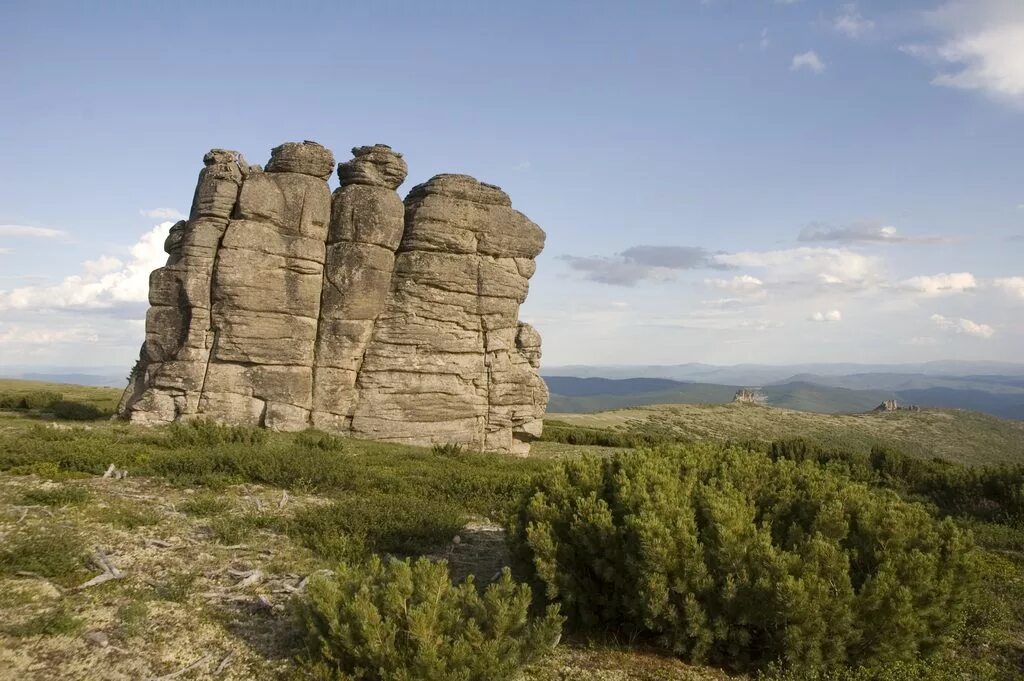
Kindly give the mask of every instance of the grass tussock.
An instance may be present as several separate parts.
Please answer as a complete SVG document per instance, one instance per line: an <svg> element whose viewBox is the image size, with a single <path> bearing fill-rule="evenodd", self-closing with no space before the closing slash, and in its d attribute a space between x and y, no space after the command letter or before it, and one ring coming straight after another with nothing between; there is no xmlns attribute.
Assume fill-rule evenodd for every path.
<svg viewBox="0 0 1024 681"><path fill-rule="evenodd" d="M45 534L22 530L18 533L7 537L3 546L0 550L0 575L16 576L20 573L29 573L50 579L64 586L69 586L84 580L88 574L84 561L86 550L85 542L78 531L59 525L50 527Z"/></svg>
<svg viewBox="0 0 1024 681"><path fill-rule="evenodd" d="M3 628L4 632L14 637L23 638L41 636L74 636L82 630L84 624L82 619L73 615L66 606L60 605L18 624L9 625Z"/></svg>
<svg viewBox="0 0 1024 681"><path fill-rule="evenodd" d="M26 505L41 505L51 507L63 507L83 504L89 501L92 497L89 491L83 487L61 486L53 488L32 489L24 493L22 501Z"/></svg>

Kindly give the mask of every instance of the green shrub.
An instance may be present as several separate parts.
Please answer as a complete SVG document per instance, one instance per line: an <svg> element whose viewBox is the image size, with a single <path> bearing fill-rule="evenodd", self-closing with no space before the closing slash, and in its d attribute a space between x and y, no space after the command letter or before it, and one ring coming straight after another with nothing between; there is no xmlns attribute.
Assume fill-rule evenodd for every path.
<svg viewBox="0 0 1024 681"><path fill-rule="evenodd" d="M23 495L23 502L28 505L39 505L57 507L62 507L83 504L92 498L88 489L81 487L60 486L52 488L27 490Z"/></svg>
<svg viewBox="0 0 1024 681"><path fill-rule="evenodd" d="M375 556L367 565L358 568L342 564L332 576L318 575L310 580L307 598L299 602L298 611L307 654L304 664L313 678L344 680L389 681L492 681L515 678L517 671L552 648L559 638L562 620L556 607L551 607L543 617L531 618L528 613L531 600L530 587L513 582L508 570L481 594L471 578L458 586L451 585L446 562L434 563L427 560L383 562Z"/></svg>
<svg viewBox="0 0 1024 681"><path fill-rule="evenodd" d="M625 448L652 446L680 441L681 437L667 429L658 429L647 423L644 427L635 426L625 431L578 426L555 420L545 421L541 440L565 444Z"/></svg>
<svg viewBox="0 0 1024 681"><path fill-rule="evenodd" d="M208 420L194 420L186 422L175 422L166 428L166 440L168 445L172 447L211 447L228 444L240 444L254 446L261 445L266 442L268 435L266 429L255 427L222 425Z"/></svg>
<svg viewBox="0 0 1024 681"><path fill-rule="evenodd" d="M104 418L108 418L112 416L112 412L103 410L92 404L64 400L60 400L53 403L48 409L55 417L66 420L85 421L96 420Z"/></svg>
<svg viewBox="0 0 1024 681"><path fill-rule="evenodd" d="M967 598L972 565L969 539L950 521L936 522L922 507L901 501L894 493L875 491L811 462L774 461L766 454L707 445L621 453L608 459L586 458L566 463L541 480L536 493L523 504L512 534L520 558L544 587L547 600L560 603L573 624L583 629L608 630L650 637L673 652L696 661L709 659L756 667L777 659L792 667L828 668L845 664L875 666L913 659L937 647L957 623Z"/></svg>
<svg viewBox="0 0 1024 681"><path fill-rule="evenodd" d="M201 493L193 496L177 506L177 510L187 514L199 517L207 517L217 515L226 511L231 507L231 503L226 499L216 494L208 493Z"/></svg>
<svg viewBox="0 0 1024 681"><path fill-rule="evenodd" d="M431 453L438 456L457 456L465 453L466 451L462 445L457 443L447 443L443 444L436 444L432 446Z"/></svg>
<svg viewBox="0 0 1024 681"><path fill-rule="evenodd" d="M386 553L406 556L430 552L444 545L456 535L464 524L464 513L456 506L442 499L427 499L411 496L395 496L373 493L340 498L328 506L312 506L297 512L294 517L285 523L284 530L320 557L331 560L360 560L366 558L368 553Z"/></svg>
<svg viewBox="0 0 1024 681"><path fill-rule="evenodd" d="M73 471L64 471L57 463L50 461L36 461L36 462L13 467L9 472L13 475L34 475L54 481L60 481L72 479L78 479L90 477L88 473Z"/></svg>
<svg viewBox="0 0 1024 681"><path fill-rule="evenodd" d="M53 405L63 400L63 394L58 392L41 390L26 392L10 392L0 393L0 409L35 410L50 410Z"/></svg>
<svg viewBox="0 0 1024 681"><path fill-rule="evenodd" d="M909 457L889 448L875 446L868 455L817 446L798 439L773 442L768 450L771 458L815 462L840 468L859 481L892 489L905 495L923 497L947 514L970 516L984 520L1024 522L1024 465L1000 465L971 467L939 459L928 460Z"/></svg>
<svg viewBox="0 0 1024 681"><path fill-rule="evenodd" d="M345 447L345 438L325 432L314 430L307 430L297 434L295 438L295 443L299 446L306 449L339 452L344 451Z"/></svg>

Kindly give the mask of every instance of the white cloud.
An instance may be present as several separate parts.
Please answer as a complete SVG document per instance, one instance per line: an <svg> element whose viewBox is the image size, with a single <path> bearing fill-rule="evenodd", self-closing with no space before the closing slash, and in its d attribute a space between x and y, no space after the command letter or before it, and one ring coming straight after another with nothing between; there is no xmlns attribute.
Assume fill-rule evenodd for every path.
<svg viewBox="0 0 1024 681"><path fill-rule="evenodd" d="M18 237L41 238L54 238L63 237L67 235L64 231L56 229L14 224L2 224L0 227L0 237Z"/></svg>
<svg viewBox="0 0 1024 681"><path fill-rule="evenodd" d="M0 254L8 254L13 253L13 250L9 248L4 248L0 247Z"/></svg>
<svg viewBox="0 0 1024 681"><path fill-rule="evenodd" d="M878 258L847 249L838 248L800 247L771 251L752 251L715 255L713 259L726 266L763 269L773 279L787 281L810 279L836 284L863 285L880 279Z"/></svg>
<svg viewBox="0 0 1024 681"><path fill-rule="evenodd" d="M953 293L963 293L977 288L978 284L974 276L966 271L958 273L945 273L928 276L916 276L900 282L899 287L907 290L929 295L937 295Z"/></svg>
<svg viewBox="0 0 1024 681"><path fill-rule="evenodd" d="M899 233L896 227L875 222L859 222L837 227L833 227L822 223L813 223L802 229L798 237L799 242L831 242L850 243L867 242L890 243L913 243L932 244L949 242L949 238L938 236L905 236Z"/></svg>
<svg viewBox="0 0 1024 681"><path fill-rule="evenodd" d="M767 28L762 28L759 46L761 50L766 50L770 46L769 29Z"/></svg>
<svg viewBox="0 0 1024 681"><path fill-rule="evenodd" d="M793 56L790 68L793 71L806 70L816 74L820 74L824 72L826 68L825 64L814 50L799 54Z"/></svg>
<svg viewBox="0 0 1024 681"><path fill-rule="evenodd" d="M716 289L741 293L752 293L759 292L763 289L764 282L757 278L749 275L741 275L728 279L705 279L704 283L709 286Z"/></svg>
<svg viewBox="0 0 1024 681"><path fill-rule="evenodd" d="M131 248L131 260L125 263L111 256L104 256L82 264L83 273L66 277L57 285L28 286L0 292L0 310L34 310L63 308L104 309L128 303L144 303L148 300L149 274L167 260L162 245L173 223L168 221L160 224L145 234Z"/></svg>
<svg viewBox="0 0 1024 681"><path fill-rule="evenodd" d="M838 322L842 320L842 316L840 310L831 310L824 312L814 312L809 318L810 321L817 322Z"/></svg>
<svg viewBox="0 0 1024 681"><path fill-rule="evenodd" d="M959 334L963 334L985 339L991 339L995 334L995 329L987 324L979 323L963 318L949 318L939 314L933 314L930 318L933 323L939 328L943 330Z"/></svg>
<svg viewBox="0 0 1024 681"><path fill-rule="evenodd" d="M874 30L875 24L873 21L865 18L861 15L857 6L855 3L847 3L843 7L832 23L834 30L851 38L857 39Z"/></svg>
<svg viewBox="0 0 1024 681"><path fill-rule="evenodd" d="M997 278L993 281L993 285L1007 293L1015 297L1024 298L1024 277Z"/></svg>
<svg viewBox="0 0 1024 681"><path fill-rule="evenodd" d="M176 209L163 207L164 208L140 209L139 213L145 217L162 220L170 220L175 221L185 219L186 216Z"/></svg>
<svg viewBox="0 0 1024 681"><path fill-rule="evenodd" d="M99 343L99 335L94 329L83 327L76 327L60 329L39 329L27 328L17 325L8 325L0 328L0 344L43 345L48 345L58 343Z"/></svg>
<svg viewBox="0 0 1024 681"><path fill-rule="evenodd" d="M909 45L901 49L908 54L946 65L951 69L937 75L932 82L937 85L968 90L977 90L996 97L1024 102L1024 4L1018 0L949 0L926 16L927 24L940 35L934 43Z"/></svg>

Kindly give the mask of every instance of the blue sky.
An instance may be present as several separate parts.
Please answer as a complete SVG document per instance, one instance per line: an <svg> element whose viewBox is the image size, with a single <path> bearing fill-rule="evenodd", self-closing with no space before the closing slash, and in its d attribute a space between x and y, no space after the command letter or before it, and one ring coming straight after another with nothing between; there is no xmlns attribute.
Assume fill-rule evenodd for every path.
<svg viewBox="0 0 1024 681"><path fill-rule="evenodd" d="M1018 360L1024 343L1024 3L1015 0L927 0L855 3L808 0L696 0L658 3L579 2L313 3L4 3L0 10L0 135L6 161L0 169L0 365L131 366L142 338L146 275L162 261L162 235L179 212L187 212L203 153L212 146L239 149L252 162L265 162L271 147L283 141L317 139L343 160L352 146L384 141L405 154L411 172L402 191L438 172L464 172L501 186L549 235L522 317L534 322L545 338L545 363L901 362L945 358Z"/></svg>

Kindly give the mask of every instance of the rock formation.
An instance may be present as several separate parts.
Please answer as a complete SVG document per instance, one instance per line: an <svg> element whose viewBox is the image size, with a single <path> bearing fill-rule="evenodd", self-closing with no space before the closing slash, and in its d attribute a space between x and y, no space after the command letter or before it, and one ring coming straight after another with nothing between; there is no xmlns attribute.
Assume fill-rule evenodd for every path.
<svg viewBox="0 0 1024 681"><path fill-rule="evenodd" d="M872 410L874 412L916 411L920 411L920 407L916 405L902 405L895 399L887 399Z"/></svg>
<svg viewBox="0 0 1024 681"><path fill-rule="evenodd" d="M517 318L546 235L513 207L502 190L464 175L439 175L413 188L403 203L396 191L408 172L402 156L384 145L354 148L352 160L338 165L339 187L331 197L327 183L335 160L328 149L309 141L275 147L265 170L247 164L238 152L213 149L204 159L189 220L174 225L166 243L168 264L152 273L145 342L119 411L133 423L156 424L198 418L284 430L315 428L377 440L418 444L455 443L477 450L528 453L530 441L539 435L548 392L539 376L540 336Z"/></svg>
<svg viewBox="0 0 1024 681"><path fill-rule="evenodd" d="M768 400L766 395L756 388L741 388L735 392L733 403L743 403L761 405L766 404Z"/></svg>

